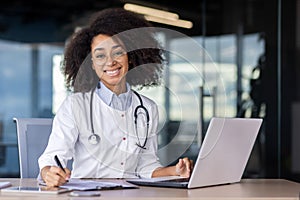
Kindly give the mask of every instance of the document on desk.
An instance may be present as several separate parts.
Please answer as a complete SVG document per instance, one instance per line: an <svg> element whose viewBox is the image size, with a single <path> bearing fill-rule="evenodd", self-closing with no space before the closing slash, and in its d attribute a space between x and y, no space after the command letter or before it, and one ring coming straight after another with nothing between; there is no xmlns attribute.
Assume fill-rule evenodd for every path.
<svg viewBox="0 0 300 200"><path fill-rule="evenodd" d="M12 185L10 182L6 181L2 181L1 183L0 181L0 189L8 187Z"/></svg>
<svg viewBox="0 0 300 200"><path fill-rule="evenodd" d="M132 184L128 184L115 182L104 181L100 179L99 180L81 179L68 179L70 180L63 185L59 187L71 190L77 190L81 191L92 190L104 190L123 189L131 189L138 188L138 187ZM42 183L40 184L44 184L46 183Z"/></svg>

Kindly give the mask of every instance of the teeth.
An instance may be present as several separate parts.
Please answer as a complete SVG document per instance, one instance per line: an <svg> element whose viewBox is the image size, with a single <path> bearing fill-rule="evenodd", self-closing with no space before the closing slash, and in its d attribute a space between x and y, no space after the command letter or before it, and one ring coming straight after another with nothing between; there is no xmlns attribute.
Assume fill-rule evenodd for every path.
<svg viewBox="0 0 300 200"><path fill-rule="evenodd" d="M119 69L115 69L117 70L109 70L111 71L107 70L106 69L106 73L111 76L116 75L119 71Z"/></svg>

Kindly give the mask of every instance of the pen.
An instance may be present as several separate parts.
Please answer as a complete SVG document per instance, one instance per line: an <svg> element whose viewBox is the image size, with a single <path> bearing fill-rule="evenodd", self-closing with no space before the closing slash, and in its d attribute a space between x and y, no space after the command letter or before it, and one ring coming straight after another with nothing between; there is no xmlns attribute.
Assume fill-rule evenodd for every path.
<svg viewBox="0 0 300 200"><path fill-rule="evenodd" d="M55 161L60 168L66 173L66 172L63 167L60 161L59 160L57 155L54 156Z"/></svg>

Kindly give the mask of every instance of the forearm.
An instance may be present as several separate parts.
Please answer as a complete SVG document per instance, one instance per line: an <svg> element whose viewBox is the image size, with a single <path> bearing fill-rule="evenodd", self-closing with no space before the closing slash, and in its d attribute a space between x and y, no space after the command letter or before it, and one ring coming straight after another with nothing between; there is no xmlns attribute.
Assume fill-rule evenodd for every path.
<svg viewBox="0 0 300 200"><path fill-rule="evenodd" d="M169 176L176 176L180 175L176 173L176 166L168 166L170 167L165 167L157 168L157 169L153 171L152 176L153 177Z"/></svg>

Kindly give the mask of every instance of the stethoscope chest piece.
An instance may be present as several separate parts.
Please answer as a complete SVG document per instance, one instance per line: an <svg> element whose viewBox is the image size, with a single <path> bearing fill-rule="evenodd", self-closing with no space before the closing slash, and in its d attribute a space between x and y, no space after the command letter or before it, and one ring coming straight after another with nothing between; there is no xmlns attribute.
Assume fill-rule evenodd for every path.
<svg viewBox="0 0 300 200"><path fill-rule="evenodd" d="M96 134L93 134L88 137L88 141L89 143L94 145L99 143L100 141L100 136Z"/></svg>

